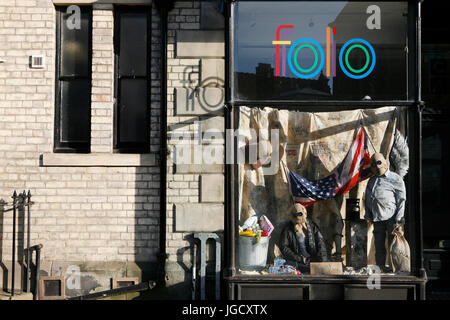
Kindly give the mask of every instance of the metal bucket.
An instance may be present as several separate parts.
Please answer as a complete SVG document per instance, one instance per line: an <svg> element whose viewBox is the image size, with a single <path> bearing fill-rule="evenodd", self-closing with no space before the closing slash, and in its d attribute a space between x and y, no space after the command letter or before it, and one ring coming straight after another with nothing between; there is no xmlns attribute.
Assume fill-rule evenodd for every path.
<svg viewBox="0 0 450 320"><path fill-rule="evenodd" d="M266 237L261 237L260 243L256 243L256 237L239 236L238 246L239 256L239 263L240 269L244 270L255 269L261 269L266 266L268 250L270 236Z"/></svg>

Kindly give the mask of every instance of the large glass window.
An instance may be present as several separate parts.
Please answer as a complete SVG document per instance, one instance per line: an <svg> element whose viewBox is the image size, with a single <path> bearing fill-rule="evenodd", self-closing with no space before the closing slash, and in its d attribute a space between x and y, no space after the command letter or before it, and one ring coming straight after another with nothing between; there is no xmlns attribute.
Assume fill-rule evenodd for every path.
<svg viewBox="0 0 450 320"><path fill-rule="evenodd" d="M408 48L414 35L408 35L408 24L415 20L407 14L415 14L407 2L325 1L239 1L231 5L232 18L231 45L232 50L231 77L231 103L235 108L233 122L238 130L236 183L233 187L237 192L233 218L236 222L235 247L236 267L241 274L292 275L304 274L319 275L325 274L366 275L376 272L393 275L411 275L415 266L416 255L407 243L414 225L414 201L408 198L416 179L408 172L410 159L414 159L409 147L416 137L407 137L413 132L411 110L396 103L416 96L414 81L414 64L408 65L408 58L414 58L415 48ZM354 101L369 100L383 103L361 103L361 109L345 108L347 100L354 106ZM330 108L328 112L319 112L313 107ZM314 106L309 105L303 101L314 101Z"/></svg>
<svg viewBox="0 0 450 320"><path fill-rule="evenodd" d="M91 7L83 6L80 7L80 25L74 24L73 19L74 12L65 7L57 7L57 45L56 78L55 147L55 152L89 152L90 144L91 88L91 35L92 13Z"/></svg>
<svg viewBox="0 0 450 320"><path fill-rule="evenodd" d="M408 52L407 31L407 2L401 2L292 1L243 1L235 4L233 8L234 20L234 71L233 100L360 100L367 96L374 100L406 100L407 86L407 56Z"/></svg>
<svg viewBox="0 0 450 320"><path fill-rule="evenodd" d="M239 165L239 206L235 216L239 226L237 238L237 258L239 271L247 275L259 272L270 274L321 274L323 266L332 274L367 275L374 270L388 274L410 274L410 257L399 267L398 250L405 250L404 238L393 234L404 231L404 225L409 223L406 209L407 197L404 179L409 167L408 146L406 140L406 109L391 107L330 112L304 112L279 108L240 107L239 120L239 148L246 157ZM380 155L376 158L372 157L375 153Z"/></svg>

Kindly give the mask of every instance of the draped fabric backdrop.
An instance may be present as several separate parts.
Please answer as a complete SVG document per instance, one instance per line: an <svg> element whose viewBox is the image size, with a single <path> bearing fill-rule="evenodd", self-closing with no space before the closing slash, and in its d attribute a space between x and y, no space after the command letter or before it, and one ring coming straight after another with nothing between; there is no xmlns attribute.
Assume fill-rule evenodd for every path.
<svg viewBox="0 0 450 320"><path fill-rule="evenodd" d="M292 171L311 180L315 180L328 176L344 159L359 127L363 126L368 136L370 154L380 152L388 159L393 144L396 129L405 136L403 113L395 107L385 107L373 109L332 112L318 112L314 113L273 109L269 107L257 108L241 107L240 111L239 130L241 138L239 148L243 148L257 138L262 153L269 157L275 147L270 140L270 129L279 128L280 151L280 159L271 159L271 161L284 162ZM241 224L252 215L265 215L274 223L275 230L271 238L268 263L279 254L277 247L279 235L283 224L287 219L293 204L285 173L280 162L278 173L274 175L264 175L261 167L255 169L247 163L239 165L239 220ZM362 219L364 215L364 196L367 180L361 182L346 195L327 200L319 201L311 207L312 219L318 224L327 242L330 252L334 251L332 242L335 234L344 234L342 229L345 216L345 197L360 198ZM368 230L368 264L374 264L374 252L372 234L372 226ZM251 129L255 130L257 137L253 135ZM344 237L341 246L346 246Z"/></svg>

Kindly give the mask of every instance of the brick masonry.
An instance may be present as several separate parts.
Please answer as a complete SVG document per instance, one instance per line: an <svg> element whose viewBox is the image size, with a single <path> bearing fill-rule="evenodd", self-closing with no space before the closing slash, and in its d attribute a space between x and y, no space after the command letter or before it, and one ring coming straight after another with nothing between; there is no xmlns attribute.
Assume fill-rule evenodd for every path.
<svg viewBox="0 0 450 320"><path fill-rule="evenodd" d="M210 169L219 177L223 177L223 165L206 164L190 165L174 165L174 158L177 143L176 139L170 139L175 132L183 132L193 140L198 141L198 127L194 122L201 122L201 133L205 128L223 132L223 112L207 112L197 109L189 115L177 113L177 109L185 108L183 100L181 107L176 99L177 91L181 89L191 92L196 89L199 93L207 86L213 86L222 91L224 74L220 61L224 59L223 36L219 37L223 43L217 43L218 33L224 33L223 26L219 24L220 30L210 31L201 29L201 4L198 0L193 2L176 2L174 9L170 11L168 19L168 98L167 118L168 128L168 147L170 154L167 164L168 171L167 180L167 238L166 243L169 256L166 266L167 280L167 285L184 284L187 294L182 297L189 297L190 277L183 268L189 268L192 264L193 231L210 232L217 232L221 235L224 217L223 198L217 197L211 202L203 202L201 198L201 189L202 175ZM183 43L183 56L178 55L177 48L184 33L197 39L203 37L207 34L211 34L215 39L204 38L209 42L209 49L205 49L203 56L194 48L195 44L190 46ZM212 75L222 79L215 79L211 82L202 81L203 74ZM214 60L208 64L204 64L212 67L202 69L202 59L211 59L211 54ZM201 218L207 216L213 221L202 222ZM204 210L208 205L215 210ZM220 178L214 183L224 183ZM203 147L209 143L202 141ZM212 50L213 54L207 52ZM221 146L223 151L223 142Z"/></svg>
<svg viewBox="0 0 450 320"><path fill-rule="evenodd" d="M91 107L91 152L112 152L112 139L113 125L112 121L113 109L114 87L114 65L113 42L114 28L113 5L97 5L93 4L93 15L92 46L93 50L92 61L92 84Z"/></svg>
<svg viewBox="0 0 450 320"><path fill-rule="evenodd" d="M54 0L7 0L0 3L0 59L5 60L0 65L0 197L10 204L13 190L31 190L35 204L32 210L31 244L42 243L42 275L63 275L70 264L79 266L84 278L81 291L65 291L70 295L108 289L110 277L136 276L144 278L144 273L155 268L158 254L160 213L159 196L160 178L159 174L160 104L160 19L156 9L152 8L151 125L151 158L146 157L141 162L134 156L131 163L113 154L114 54L113 50L114 4L93 4L91 127L91 157L66 154L53 156L56 35ZM168 40L167 111L168 149L166 245L168 256L166 267L166 285L177 289L175 297L190 297L190 274L186 269L192 262L191 250L193 231L176 231L176 206L202 207L200 181L206 189L205 181L210 181L211 175L202 180L203 167L188 167L177 172L173 162L176 142L171 139L171 134L177 129L194 136L194 121L201 121L205 129L223 129L223 115L195 114L184 117L175 113L175 88L217 87L223 89L223 77L220 81L202 83L202 73L210 78L223 76L223 56L216 50L213 56L176 57L177 31L201 32L201 3L197 1L176 2L168 17ZM11 258L12 218L10 211L0 215L0 259L7 265ZM221 231L223 224L223 200L220 194L209 197L203 191L204 205L213 205L219 213L211 231ZM42 53L46 59L45 69L30 69L28 56ZM223 31L223 20L216 28L211 20L203 26L216 30L212 34ZM148 4L152 1L110 0L117 5L135 2ZM223 184L223 166L216 166L214 172ZM80 160L78 166L67 165ZM178 290L180 283L186 290ZM191 212L194 219L198 212ZM103 158L106 163L98 164Z"/></svg>
<svg viewBox="0 0 450 320"><path fill-rule="evenodd" d="M42 272L49 275L64 271L53 266L64 263L79 265L82 272L91 272L97 284L83 291L109 289L107 279L113 276L126 276L132 268L123 266L139 265L141 270L154 268L159 250L159 220L160 216L159 193L160 181L159 170L160 60L160 29L158 12L152 8L152 71L151 136L151 152L156 161L144 166L129 165L125 162L108 167L108 154L112 157L113 117L113 77L114 71L113 56L113 5L93 5L92 104L91 153L102 155L106 161L102 166L64 166L64 160L60 165L43 166L40 162L41 155L53 153L55 82L56 27L54 3L50 0L5 0L0 3L0 59L5 60L0 65L0 198L10 203L13 190L31 190L35 204L32 208L31 244L42 243ZM0 260L7 265L11 260L12 212L0 213ZM29 56L34 54L44 54L46 63L44 69L30 69ZM64 154L70 160L71 154ZM89 263L90 268L82 267Z"/></svg>

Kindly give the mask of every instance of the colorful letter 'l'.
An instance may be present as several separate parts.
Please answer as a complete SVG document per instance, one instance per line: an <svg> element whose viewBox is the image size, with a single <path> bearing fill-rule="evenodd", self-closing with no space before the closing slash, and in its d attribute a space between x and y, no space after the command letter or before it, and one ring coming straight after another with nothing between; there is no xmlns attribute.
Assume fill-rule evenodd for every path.
<svg viewBox="0 0 450 320"><path fill-rule="evenodd" d="M327 41L326 48L327 48L326 59L326 76L329 77L331 76L331 68L332 70L332 76L335 77L336 75L336 41L334 40L334 36L336 33L336 29L334 26L333 28L327 27L326 37ZM333 33L333 40L331 44L331 41L331 29Z"/></svg>

